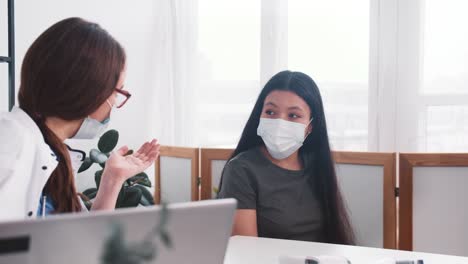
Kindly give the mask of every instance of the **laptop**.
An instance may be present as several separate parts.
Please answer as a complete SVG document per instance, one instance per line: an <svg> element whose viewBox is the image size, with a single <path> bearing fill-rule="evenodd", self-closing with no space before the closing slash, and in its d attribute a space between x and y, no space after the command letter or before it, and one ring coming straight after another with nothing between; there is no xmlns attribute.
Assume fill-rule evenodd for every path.
<svg viewBox="0 0 468 264"><path fill-rule="evenodd" d="M58 215L43 219L17 221L0 223L0 264L25 264L29 263L68 264L100 264L104 242L110 236L112 223L119 223L123 228L126 240L135 242L142 241L160 219L161 207L142 207L112 211L75 214ZM172 248L166 248L159 239L155 239L158 251L156 258L151 263L163 264L182 263L219 264L223 263L228 241L231 234L233 219L237 202L233 199L222 199L169 205L167 230L172 241Z"/></svg>

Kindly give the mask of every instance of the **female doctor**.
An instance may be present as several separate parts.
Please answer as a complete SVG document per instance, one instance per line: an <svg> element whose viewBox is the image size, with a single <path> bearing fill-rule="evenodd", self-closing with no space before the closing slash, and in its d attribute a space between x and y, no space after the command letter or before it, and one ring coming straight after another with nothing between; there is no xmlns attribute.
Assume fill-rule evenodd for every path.
<svg viewBox="0 0 468 264"><path fill-rule="evenodd" d="M124 90L126 56L123 48L111 35L97 24L78 18L69 18L54 24L36 39L25 55L22 66L19 94L19 107L14 109L9 113L0 114L0 202L0 220L35 217L38 213L39 203L45 202L52 213L64 213L81 211L82 207L76 190L69 153L63 141L70 138L79 139L92 139L105 130L113 109L122 107L131 94ZM124 146L110 156L103 173L100 187L92 208L93 210L114 209L119 191L125 180L149 167L159 155L159 146L155 140L143 144L139 150L130 156L125 156L129 148Z"/></svg>

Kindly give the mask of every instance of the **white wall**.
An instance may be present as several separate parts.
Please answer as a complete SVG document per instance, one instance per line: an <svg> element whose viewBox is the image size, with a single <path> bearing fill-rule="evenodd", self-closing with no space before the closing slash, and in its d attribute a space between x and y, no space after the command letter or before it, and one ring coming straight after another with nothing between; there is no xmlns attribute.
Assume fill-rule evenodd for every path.
<svg viewBox="0 0 468 264"><path fill-rule="evenodd" d="M126 143L133 149L150 137L150 130L155 131L150 121L160 117L146 111L150 103L147 98L151 98L149 94L154 92L154 64L152 56L152 48L156 41L153 34L155 21L155 3L151 0L130 1L126 0L85 0L75 1L47 0L36 1L19 0L15 2L16 28L16 86L19 87L19 80L21 64L26 51L32 43L43 31L56 22L67 17L78 16L97 23L110 32L124 47L127 53L127 76L126 87L132 94L132 98L124 108L114 111L112 116L111 127L119 130L121 137L119 145ZM0 38L0 52L6 51L6 11L3 7L5 1L1 1L0 12L0 27L2 28ZM0 72L0 103L1 111L6 110L7 98L7 85L6 74ZM83 148L94 144L70 142L74 147ZM87 181L80 177L78 183L80 190L85 187ZM153 170L149 170L151 180L153 175ZM89 184L94 184L92 179ZM0 67L0 71L4 68Z"/></svg>

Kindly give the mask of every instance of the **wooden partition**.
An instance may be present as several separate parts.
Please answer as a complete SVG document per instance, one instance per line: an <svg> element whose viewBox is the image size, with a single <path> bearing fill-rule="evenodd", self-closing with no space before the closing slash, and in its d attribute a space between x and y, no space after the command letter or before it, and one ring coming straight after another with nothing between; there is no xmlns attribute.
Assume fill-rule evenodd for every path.
<svg viewBox="0 0 468 264"><path fill-rule="evenodd" d="M232 154L234 150L232 149L224 149L204 148L200 148L201 166L201 200L211 199L215 198L216 194L214 188L218 187L222 171L222 167L224 167L225 162L229 159Z"/></svg>
<svg viewBox="0 0 468 264"><path fill-rule="evenodd" d="M396 153L370 153L348 152L333 152L334 158L337 166L344 166L336 169L345 197L349 202L349 209L358 231L364 231L361 244L367 246L393 248L397 248L396 233L396 204L395 191ZM233 149L223 149L203 148L200 150L201 162L201 199L213 199L216 195L214 188L218 186L224 164L229 159L233 152ZM368 210L364 207L374 203L378 208L378 212ZM358 201L357 197L363 197L370 198L361 202L368 203L363 205ZM364 192L366 188L372 188L377 189ZM378 243L373 237L378 236ZM370 224L364 220L374 221ZM372 186L372 184L378 184L378 186ZM379 222L375 223L377 219Z"/></svg>
<svg viewBox="0 0 468 264"><path fill-rule="evenodd" d="M337 168L337 177L354 226L362 245L380 247L380 242L384 248L393 248L468 256L468 207L464 201L468 201L468 154L400 154L398 162L399 166L399 191L396 187L396 174L397 162L395 153L343 152L332 152ZM164 190L165 186L175 186L174 192L190 188L190 200L213 199L216 195L214 188L218 186L224 165L233 153L233 149L195 148L169 147L164 145L161 149L161 155L156 163L155 186L155 201L159 204L163 192L172 190ZM201 187L199 192L198 178L199 170ZM399 192L399 205L397 209L397 197ZM180 179L176 184L170 181ZM397 216L399 221L397 237ZM184 172L180 167L187 167ZM169 184L164 184L166 178ZM163 173L168 173L167 178Z"/></svg>
<svg viewBox="0 0 468 264"><path fill-rule="evenodd" d="M468 198L468 154L409 154L401 153L399 157L400 196L399 231L399 249L423 251L432 253L436 253L468 256L468 208L467 204Z"/></svg>
<svg viewBox="0 0 468 264"><path fill-rule="evenodd" d="M199 149L197 148L161 146L160 155L155 164L155 193L154 197L156 205L160 203L162 199L168 202L173 202L194 201L199 200L198 173L199 171Z"/></svg>
<svg viewBox="0 0 468 264"><path fill-rule="evenodd" d="M354 229L356 233L359 245L375 247L382 247L392 249L397 248L397 213L395 192L396 186L396 153L390 153L348 152L335 152L333 154L335 162L337 165L337 175L341 190L345 199Z"/></svg>

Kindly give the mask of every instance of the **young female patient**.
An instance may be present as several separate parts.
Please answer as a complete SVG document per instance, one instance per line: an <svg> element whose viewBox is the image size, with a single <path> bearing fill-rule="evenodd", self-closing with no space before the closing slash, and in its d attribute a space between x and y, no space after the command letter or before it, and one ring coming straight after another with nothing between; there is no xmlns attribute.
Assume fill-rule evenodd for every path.
<svg viewBox="0 0 468 264"><path fill-rule="evenodd" d="M354 236L338 185L330 149L322 100L318 87L310 77L300 72L283 71L272 77L260 93L237 147L224 169L221 180L219 198L237 198L238 204L233 231L233 235L257 236L275 238L345 244L354 244Z"/></svg>

